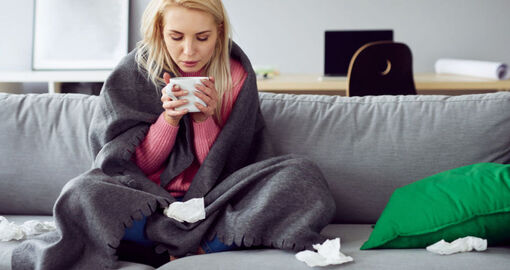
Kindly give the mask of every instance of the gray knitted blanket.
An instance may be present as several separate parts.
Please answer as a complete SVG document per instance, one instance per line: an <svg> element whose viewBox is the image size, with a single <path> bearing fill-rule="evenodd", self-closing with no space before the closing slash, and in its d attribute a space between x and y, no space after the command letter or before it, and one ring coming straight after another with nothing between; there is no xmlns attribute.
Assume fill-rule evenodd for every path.
<svg viewBox="0 0 510 270"><path fill-rule="evenodd" d="M193 132L189 116L185 116L181 121L175 145L168 159L166 168L162 176L162 186L158 186L147 178L131 159L135 149L144 138L150 126L163 111L160 100L160 90L153 86L137 68L133 51L117 66L105 83L101 93L101 110L95 111L90 130L91 147L96 155L94 168L70 181L64 187L54 206L54 216L58 230L21 243L14 251L12 257L12 269L94 269L115 268L117 264L116 249L119 245L126 227L131 226L133 220L148 216L146 230L148 238L157 243L156 252L180 256L196 252L202 239L211 239L215 236L226 245L236 244L240 246L261 246L298 251L325 240L319 233L332 217L335 209L335 204L326 182L317 166L307 159L293 155L276 157L260 160L262 156L269 157L271 152L260 109L255 75L248 59L237 45L233 44L231 52L232 57L240 61L248 75L229 117L193 180L191 185L183 200L204 197L206 214L206 219L193 223L179 222L164 215L162 210L175 200L163 187L174 177L186 169L194 160Z"/></svg>

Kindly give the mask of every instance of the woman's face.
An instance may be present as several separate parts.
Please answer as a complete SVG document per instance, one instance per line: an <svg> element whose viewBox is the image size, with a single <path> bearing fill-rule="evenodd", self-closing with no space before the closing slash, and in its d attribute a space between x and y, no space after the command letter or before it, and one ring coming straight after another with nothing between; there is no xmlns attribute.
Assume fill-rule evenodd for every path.
<svg viewBox="0 0 510 270"><path fill-rule="evenodd" d="M164 40L166 48L173 60L183 72L195 72L199 71L209 62L213 55L218 37L218 28L212 15L205 12L178 6L172 6L165 11L163 22L164 23L163 32Z"/></svg>

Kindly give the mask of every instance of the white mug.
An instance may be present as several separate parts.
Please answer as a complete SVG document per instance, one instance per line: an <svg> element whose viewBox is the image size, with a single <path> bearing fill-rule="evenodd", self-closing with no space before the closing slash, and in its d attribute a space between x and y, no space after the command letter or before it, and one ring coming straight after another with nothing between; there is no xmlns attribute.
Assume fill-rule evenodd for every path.
<svg viewBox="0 0 510 270"><path fill-rule="evenodd" d="M200 112L200 110L196 107L195 102L202 104L204 106L208 106L201 99L194 95L195 92L201 90L196 89L195 86L197 84L203 85L204 84L200 81L209 77L174 77L176 78L171 78L169 84L165 88L165 93L173 100L177 100L186 99L190 102L174 109L179 110L188 109L188 112ZM175 85L179 85L182 90L187 90L189 94L177 98L172 91L172 87Z"/></svg>

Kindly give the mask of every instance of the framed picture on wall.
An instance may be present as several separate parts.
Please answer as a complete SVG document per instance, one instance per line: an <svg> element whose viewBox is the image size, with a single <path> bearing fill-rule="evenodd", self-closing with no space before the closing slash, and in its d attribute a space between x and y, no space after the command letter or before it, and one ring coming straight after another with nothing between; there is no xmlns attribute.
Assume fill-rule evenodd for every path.
<svg viewBox="0 0 510 270"><path fill-rule="evenodd" d="M32 66L34 70L68 70L97 69L111 69L118 64L119 60L127 54L128 46L129 0L35 0Z"/></svg>

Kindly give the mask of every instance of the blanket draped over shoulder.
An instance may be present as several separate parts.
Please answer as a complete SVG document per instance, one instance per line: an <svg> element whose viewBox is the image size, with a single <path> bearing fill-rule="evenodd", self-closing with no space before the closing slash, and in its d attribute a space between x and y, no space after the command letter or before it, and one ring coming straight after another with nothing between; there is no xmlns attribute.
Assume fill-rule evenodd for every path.
<svg viewBox="0 0 510 270"><path fill-rule="evenodd" d="M235 244L239 246L261 246L298 251L325 240L319 233L324 226L328 224L335 210L335 204L322 173L316 165L307 159L293 155L273 157L260 110L255 74L248 59L239 47L233 42L230 56L239 61L248 74L230 115L203 163L196 174L183 200L204 197L206 214L206 219L193 223L179 222L163 215L162 210L176 200L163 187L188 167L195 160L191 118L187 115L182 118L174 147L167 160L167 165L161 177L161 187L149 180L132 160L134 151L163 110L160 99L161 86L155 87L138 68L134 58L135 50L126 56L107 79L100 95L100 109L95 111L90 129L91 148L96 156L93 168L68 182L64 187L54 206L54 216L58 230L21 243L14 251L12 257L12 269L91 269L114 268L117 264L116 249L119 245L126 227L132 226L133 220L147 216L146 235L157 244L154 250L158 253L166 252L177 257L196 252L202 239L211 239L215 237L227 245Z"/></svg>

